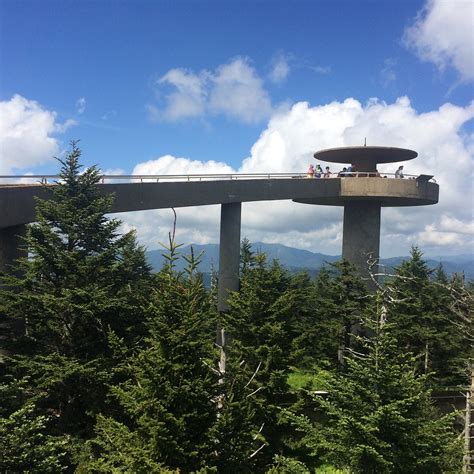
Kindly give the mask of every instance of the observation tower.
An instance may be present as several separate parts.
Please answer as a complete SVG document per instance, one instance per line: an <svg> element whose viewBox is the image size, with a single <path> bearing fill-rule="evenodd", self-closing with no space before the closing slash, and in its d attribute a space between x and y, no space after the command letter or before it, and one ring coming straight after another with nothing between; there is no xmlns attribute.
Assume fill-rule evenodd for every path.
<svg viewBox="0 0 474 474"><path fill-rule="evenodd" d="M431 175L406 176L396 179L394 174L378 173L377 164L401 162L414 159L419 155L415 151L401 148L369 146L325 149L314 153L314 157L319 161L342 164L352 166L352 170L344 174L339 174L337 179L318 179L326 182L327 191L314 198L293 199L297 202L318 205L344 206L342 257L355 265L362 276L368 276L368 260L379 260L381 207L414 206L430 205L438 203L439 187L433 180ZM377 272L377 263L373 268Z"/></svg>

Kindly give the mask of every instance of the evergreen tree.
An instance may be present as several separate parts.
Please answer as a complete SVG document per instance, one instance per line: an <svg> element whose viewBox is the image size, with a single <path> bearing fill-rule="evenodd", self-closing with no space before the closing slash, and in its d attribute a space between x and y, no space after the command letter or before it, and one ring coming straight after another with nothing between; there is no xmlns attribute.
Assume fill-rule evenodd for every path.
<svg viewBox="0 0 474 474"><path fill-rule="evenodd" d="M300 298L299 316L295 322L297 335L293 342L293 366L307 369L313 366L328 363L333 366L343 361L344 349L350 345L350 335L356 328L367 306L366 289L354 267L348 261L342 261L321 269L312 285L306 286Z"/></svg>
<svg viewBox="0 0 474 474"><path fill-rule="evenodd" d="M53 415L38 415L34 406L30 405L25 405L18 410L5 417L0 418L0 471L5 473L18 472L56 473L66 471L68 463L66 453L68 449L68 440L63 437L51 435L49 426L52 422Z"/></svg>
<svg viewBox="0 0 474 474"><path fill-rule="evenodd" d="M152 292L148 312L149 335L141 349L123 364L127 380L111 388L122 409L113 417L99 417L96 429L96 437L89 444L93 460L85 460L80 469L109 473L112 468L123 472L130 469L134 472L163 472L168 469L190 472L232 472L253 472L252 452L255 444L254 435L256 431L252 423L253 413L245 397L251 391L245 387L237 364L230 365L225 374L221 374L214 368L217 357L213 339L216 316L202 281L202 276L197 270L197 261L191 253L185 273L175 272L176 246L171 240L167 263L157 277L156 286Z"/></svg>
<svg viewBox="0 0 474 474"><path fill-rule="evenodd" d="M415 358L401 350L392 334L393 324L382 326L383 321L376 320L369 323L364 327L373 333L372 337L360 340L362 348L361 352L354 353L346 359L346 372L329 376L326 384L327 398L318 397L319 403L326 418L324 425L317 433L312 432L312 444L334 465L358 473L431 473L458 472L461 457L460 446L452 429L453 416L440 417L433 407L425 375L418 375L414 372Z"/></svg>
<svg viewBox="0 0 474 474"><path fill-rule="evenodd" d="M396 270L395 277L390 287L398 303L390 307L389 319L396 324L396 336L402 346L417 356L419 356L418 367L420 371L427 373L428 368L422 355L426 356L436 332L433 322L432 302L434 295L433 288L430 284L431 271L422 257L422 253L416 246L411 249L411 258L403 262Z"/></svg>
<svg viewBox="0 0 474 474"><path fill-rule="evenodd" d="M432 283L434 290L433 307L436 319L436 335L433 339L432 345L428 354L428 367L431 371L435 386L443 388L463 388L469 385L470 379L469 362L474 356L474 345L472 344L474 331L474 301L473 294L466 289L463 280L458 280L455 276L450 283L441 264L436 270Z"/></svg>
<svg viewBox="0 0 474 474"><path fill-rule="evenodd" d="M256 258L252 250L252 245L250 241L246 238L244 238L241 243L240 256L240 268L241 276L243 276L246 272L254 267L256 262Z"/></svg>
<svg viewBox="0 0 474 474"><path fill-rule="evenodd" d="M288 400L289 388L287 381L290 364L294 320L297 316L299 302L298 291L291 283L292 279L288 272L275 261L271 265L267 264L265 255L260 254L247 260L253 263L244 267L241 277L241 288L239 292L232 295L229 301L230 311L223 316L223 326L233 335L228 358L241 362L241 370L246 373L252 393L249 397L254 411L256 424L262 426L260 434L263 447L256 460L258 473L271 465L273 455L288 451L288 435L287 429L280 419L280 405Z"/></svg>
<svg viewBox="0 0 474 474"><path fill-rule="evenodd" d="M411 258L400 265L388 287L391 291L394 299L394 304L389 307L388 318L394 325L394 335L402 346L417 356L417 370L423 373L433 373L432 379L438 388L465 385L467 361L471 355L472 347L468 336L472 326L472 308L459 306L461 300L458 296L462 293L467 293L455 278L450 285L441 266L434 271L429 269L419 249L414 247L411 253Z"/></svg>
<svg viewBox="0 0 474 474"><path fill-rule="evenodd" d="M15 357L8 360L2 380L2 404L10 408L2 415L8 418L16 413L28 413L28 420L39 420L34 427L48 418L48 429L51 435L78 442L91 434L96 414L104 410L112 409L107 402L108 383L113 379L116 362L109 340L112 334L121 339L126 347L133 347L145 334L144 318L141 307L151 281L150 269L146 262L143 250L136 245L133 232L120 236L118 232L120 221L104 216L111 210L113 196L100 193L100 173L94 166L81 173L79 147L73 142L71 151L61 163L60 180L53 186L44 188L51 195L49 200L36 200L36 222L29 226L25 243L29 256L19 262L20 276L2 276L0 295L0 311L3 315L23 322L25 330L13 343ZM13 441L3 438L5 445Z"/></svg>

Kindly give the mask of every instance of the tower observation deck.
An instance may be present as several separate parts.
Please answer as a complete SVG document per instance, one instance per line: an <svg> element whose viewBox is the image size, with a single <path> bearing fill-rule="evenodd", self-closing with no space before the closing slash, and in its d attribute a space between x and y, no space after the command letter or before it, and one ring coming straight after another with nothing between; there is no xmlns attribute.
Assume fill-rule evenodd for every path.
<svg viewBox="0 0 474 474"><path fill-rule="evenodd" d="M438 203L439 186L430 180L434 176L428 175L396 179L390 179L377 172L377 165L411 160L417 157L417 152L406 149L389 147L363 146L327 149L314 153L314 157L320 161L346 164L352 166L347 172L340 174L339 185L336 192L330 192L311 199L293 199L298 202L316 205L344 206L342 256L355 265L363 276L367 276L368 268L368 261L379 262L381 207L430 205ZM377 262L372 268L377 272Z"/></svg>

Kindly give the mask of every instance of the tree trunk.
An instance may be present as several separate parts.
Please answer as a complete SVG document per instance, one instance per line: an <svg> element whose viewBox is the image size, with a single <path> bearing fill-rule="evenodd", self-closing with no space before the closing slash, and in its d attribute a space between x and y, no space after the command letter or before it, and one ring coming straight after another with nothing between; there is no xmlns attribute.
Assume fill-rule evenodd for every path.
<svg viewBox="0 0 474 474"><path fill-rule="evenodd" d="M466 391L466 409L465 418L464 441L463 473L471 473L471 433L472 429L471 422L471 412L472 408L471 403L471 398L474 391L474 372L472 367L470 367L471 380L471 384L470 388Z"/></svg>

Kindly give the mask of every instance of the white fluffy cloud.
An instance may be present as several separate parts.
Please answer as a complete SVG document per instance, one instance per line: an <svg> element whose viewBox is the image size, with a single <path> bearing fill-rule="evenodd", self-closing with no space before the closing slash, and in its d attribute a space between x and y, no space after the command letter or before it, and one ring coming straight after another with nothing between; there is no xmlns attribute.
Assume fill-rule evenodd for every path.
<svg viewBox="0 0 474 474"><path fill-rule="evenodd" d="M404 163L406 174L433 173L440 185L440 203L434 206L401 208L384 208L382 215L382 256L389 256L407 253L411 245L419 243L429 254L467 253L473 250L473 228L471 204L473 196L472 175L474 140L463 133L463 126L474 117L474 103L461 107L446 103L438 109L425 113L417 113L406 96L390 104L373 99L365 105L352 98L312 107L306 102L295 103L290 110L275 114L252 148L249 157L243 160L238 172L303 172L312 161L314 151L330 147L362 145L365 136L369 145L397 146L415 149L419 154L419 158ZM243 204L242 234L255 241L277 242L324 253L339 254L341 250L342 232L342 208L315 206L282 201ZM219 233L219 206L210 206L205 208L178 209L178 236L184 242L217 242ZM224 163L194 161L167 156L135 166L134 174L231 173L232 169ZM136 226L143 241L152 248L165 238L170 228L171 211L148 211L135 216L127 216L127 223ZM380 166L381 172L394 172L398 164ZM327 163L335 171L339 171L340 165Z"/></svg>
<svg viewBox="0 0 474 474"><path fill-rule="evenodd" d="M14 95L9 101L0 101L0 174L8 174L17 173L26 168L43 164L52 159L59 151L58 141L55 135L62 133L76 122L69 120L63 123L58 123L56 112L47 110L35 101L27 99L19 95Z"/></svg>
<svg viewBox="0 0 474 474"><path fill-rule="evenodd" d="M212 80L213 84L210 97L210 107L213 112L218 113L222 113L231 117L236 118L248 123L260 121L269 116L272 110L271 100L255 70L250 65L246 60L239 58L228 64L220 66L217 70Z"/></svg>
<svg viewBox="0 0 474 474"><path fill-rule="evenodd" d="M147 106L150 116L154 120L167 120L171 121L202 116L206 113L230 117L248 123L258 122L269 117L272 111L272 106L270 98L264 87L263 82L246 58L237 58L232 61L222 65L212 72L203 70L198 73L182 69L172 69L157 81L156 85L158 98L164 97L164 104L162 108L152 104ZM164 90L166 86L170 86L173 90L167 94Z"/></svg>
<svg viewBox="0 0 474 474"><path fill-rule="evenodd" d="M418 15L414 23L406 29L404 36L404 43L415 51L422 60L432 62L442 70L449 66L454 67L459 73L463 81L474 81L474 5L472 0L428 0L426 6Z"/></svg>
<svg viewBox="0 0 474 474"><path fill-rule="evenodd" d="M157 159L138 164L134 168L132 174L137 175L164 175L175 174L179 175L188 174L222 174L235 172L230 166L224 163L213 161L203 162L196 160L190 160L186 158L177 158L170 155L166 155Z"/></svg>
<svg viewBox="0 0 474 474"><path fill-rule="evenodd" d="M167 85L172 86L174 90L166 96L166 106L163 112L163 118L167 120L174 121L183 118L193 117L201 115L204 111L206 95L205 87L207 75L204 71L198 75L183 69L172 69L159 79L158 85Z"/></svg>

